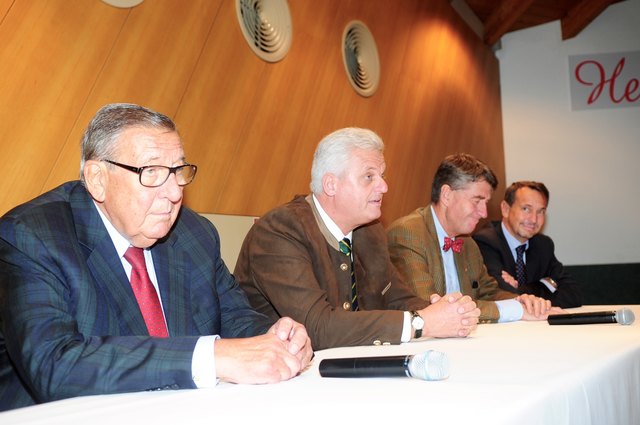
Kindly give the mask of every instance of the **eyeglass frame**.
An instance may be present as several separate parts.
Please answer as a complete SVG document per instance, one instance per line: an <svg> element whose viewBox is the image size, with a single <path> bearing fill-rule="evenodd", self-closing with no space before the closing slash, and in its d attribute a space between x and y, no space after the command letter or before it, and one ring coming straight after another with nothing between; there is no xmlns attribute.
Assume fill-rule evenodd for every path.
<svg viewBox="0 0 640 425"><path fill-rule="evenodd" d="M159 165L151 165L140 167L136 167L129 165L116 162L108 159L104 159L103 161L108 163L138 174L139 179L139 183L144 187L150 187L148 188L158 187L162 186L168 179L171 174L173 174L177 176L176 172L180 169L187 167L193 167L193 175L192 179L188 183L182 184L177 183L181 188L193 182L194 179L197 172L197 166L193 164L186 163L175 167L170 167ZM167 176L163 182L157 185L153 186L146 185L142 183L142 174L144 170L150 168L160 168L169 170Z"/></svg>

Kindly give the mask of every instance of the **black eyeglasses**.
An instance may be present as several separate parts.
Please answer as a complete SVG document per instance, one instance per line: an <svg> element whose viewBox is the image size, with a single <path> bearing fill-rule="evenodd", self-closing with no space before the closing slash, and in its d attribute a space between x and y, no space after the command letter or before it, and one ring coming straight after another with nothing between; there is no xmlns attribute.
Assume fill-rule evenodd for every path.
<svg viewBox="0 0 640 425"><path fill-rule="evenodd" d="M175 174L178 185L183 186L190 184L194 180L197 170L197 165L187 164L174 167L169 167L158 165L152 165L140 167L139 168L109 160L103 161L138 174L140 184L146 187L158 187L164 184L172 173Z"/></svg>

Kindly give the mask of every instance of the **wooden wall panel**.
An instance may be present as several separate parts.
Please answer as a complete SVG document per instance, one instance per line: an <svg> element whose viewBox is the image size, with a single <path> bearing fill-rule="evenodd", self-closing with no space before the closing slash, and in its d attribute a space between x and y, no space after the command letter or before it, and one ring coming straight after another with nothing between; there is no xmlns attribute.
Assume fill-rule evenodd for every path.
<svg viewBox="0 0 640 425"><path fill-rule="evenodd" d="M190 78L199 59L209 31L221 1L206 0L190 1L187 8L182 0L164 0L159 2L149 1L131 9L117 9L97 1L88 2L100 13L113 10L120 11L126 17L119 31L112 37L109 45L94 46L103 52L104 60L101 66L94 68L95 84L91 92L86 94L85 104L60 154L60 158L47 181L45 189L51 188L67 180L78 178L78 167L69 168L68 164L80 164L79 142L83 132L90 119L102 105L113 102L130 102L145 105L173 117L178 109Z"/></svg>
<svg viewBox="0 0 640 425"><path fill-rule="evenodd" d="M335 99L343 95L331 96L346 91L334 87L331 76L342 70L340 61L339 34L336 42L330 43L330 35L335 34L330 5L325 4L318 10L318 2L291 3L294 22L300 22L299 14L306 9L313 9L317 12L309 22L309 32L303 35L306 26L302 25L293 35L302 35L295 38L290 51L285 60L266 68L261 86L256 88L256 105L258 113L252 116L248 124L250 131L242 142L241 147L234 161L234 168L249 179L245 181L234 179L229 181L222 196L239 202L227 204L232 209L248 209L259 216L262 206L272 206L290 200L294 194L308 192L309 172L313 150L321 137L335 128L330 119L320 122L316 117L327 108L332 108ZM249 195L239 199L234 195L243 193L244 188L250 189ZM323 25L324 34L318 26Z"/></svg>
<svg viewBox="0 0 640 425"><path fill-rule="evenodd" d="M0 185L1 201L0 209L3 213L10 207L35 196L42 192L45 181L52 169L96 79L96 71L101 68L114 37L118 34L127 13L106 6L100 10L90 2L43 1L15 1L0 24L0 67L2 74L0 81L0 156L5 161ZM65 164L64 169L75 178L78 174L78 160L71 164Z"/></svg>
<svg viewBox="0 0 640 425"><path fill-rule="evenodd" d="M261 60L254 54L246 43L237 22L234 1L226 1L221 8L202 56L202 60L194 74L177 117L178 122L185 123L183 135L188 156L196 161L200 168L196 180L186 193L186 199L189 205L200 211L213 211L227 213L249 212L244 202L254 196L255 185L260 181L268 179L264 166L246 170L245 166L255 158L267 162L270 157L269 150L260 146L246 153L242 148L248 139L259 140L269 147L274 136L275 128L265 134L256 128L255 121L265 114L273 115L273 110L282 117L288 116L288 112L280 111L274 107L275 101L271 100L268 108L261 108L261 102L268 94L266 87L269 69L278 65L269 64ZM242 189L235 191L229 198L227 185L241 185ZM227 208L230 203L236 207Z"/></svg>
<svg viewBox="0 0 640 425"><path fill-rule="evenodd" d="M0 0L0 23L4 19L8 11L12 5L14 1L15 0Z"/></svg>
<svg viewBox="0 0 640 425"><path fill-rule="evenodd" d="M0 155L14 158L14 179L0 181L0 213L78 174L78 141L91 115L104 103L119 101L142 103L174 117L183 136L187 158L199 166L198 178L185 192L185 204L201 212L247 215L259 215L299 193L307 193L312 155L318 141L327 133L344 126L369 127L385 139L390 192L385 198L383 216L385 223L427 202L432 175L443 156L456 151L472 152L490 164L502 180L504 173L498 66L493 53L468 29L446 0L358 0L290 1L294 38L288 55L278 63L267 63L258 58L247 45L238 26L234 0L146 1L131 10L114 9L97 0L87 0L69 7L66 0L35 1L14 0L0 26L0 44L26 47L0 50L0 67L15 66L17 70L0 83ZM355 94L345 75L340 42L345 25L355 18L364 22L375 36L381 61L381 82L377 93L368 99Z"/></svg>

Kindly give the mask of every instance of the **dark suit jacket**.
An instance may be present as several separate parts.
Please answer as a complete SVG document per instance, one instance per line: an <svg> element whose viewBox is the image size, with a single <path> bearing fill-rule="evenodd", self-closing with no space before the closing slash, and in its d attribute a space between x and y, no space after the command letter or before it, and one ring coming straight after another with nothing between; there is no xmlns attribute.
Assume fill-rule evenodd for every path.
<svg viewBox="0 0 640 425"><path fill-rule="evenodd" d="M554 244L551 238L542 234L537 234L529 240L529 246L526 252L526 264L527 284L515 289L501 278L502 269L515 277L516 264L502 229L501 220L488 223L473 236L479 246L489 273L497 280L502 289L518 294L523 293L532 294L550 300L554 306L558 306L563 308L578 307L582 305L582 297L579 285L564 269L562 264L556 258L554 252ZM557 290L553 293L539 280L544 277L551 277L558 285Z"/></svg>
<svg viewBox="0 0 640 425"><path fill-rule="evenodd" d="M338 242L326 228L317 213L311 197L298 196L293 200L267 213L254 224L245 238L234 272L237 281L247 293L254 307L274 320L281 316L289 316L305 325L315 349L370 344L377 342L400 343L404 310L418 310L429 304L418 297L403 283L389 259L384 230L378 222L354 230L352 240L360 312L344 311L343 304L350 300L351 282L349 259L338 250Z"/></svg>
<svg viewBox="0 0 640 425"><path fill-rule="evenodd" d="M446 284L443 260L435 226L431 211L431 204L425 207L419 208L410 214L395 221L388 227L387 232L391 260L404 278L422 298L428 300L432 294L444 295L446 291ZM469 236L460 236L464 241L462 251L454 255L461 293L470 296L481 310L480 322L496 322L499 318L499 311L494 301L515 298L514 294L499 289L497 282L488 274L477 246Z"/></svg>
<svg viewBox="0 0 640 425"><path fill-rule="evenodd" d="M120 259L92 200L83 185L78 181L67 183L9 212L0 221L0 410L79 395L171 388L194 388L191 369L192 353L199 336L217 334L223 337L244 337L264 333L272 322L252 310L244 293L237 285L220 257L218 233L209 221L184 206L170 234L151 248L170 338L150 338Z"/></svg>

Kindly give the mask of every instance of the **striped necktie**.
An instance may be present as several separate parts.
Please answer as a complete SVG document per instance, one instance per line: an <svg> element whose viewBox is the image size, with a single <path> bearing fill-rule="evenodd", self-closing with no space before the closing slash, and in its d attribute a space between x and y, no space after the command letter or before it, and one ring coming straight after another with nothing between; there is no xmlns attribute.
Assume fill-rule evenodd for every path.
<svg viewBox="0 0 640 425"><path fill-rule="evenodd" d="M355 276L353 259L352 254L351 241L347 238L343 238L339 243L339 247L341 252L350 258L350 262L351 290L351 308L354 312L358 310L358 304L356 284Z"/></svg>

